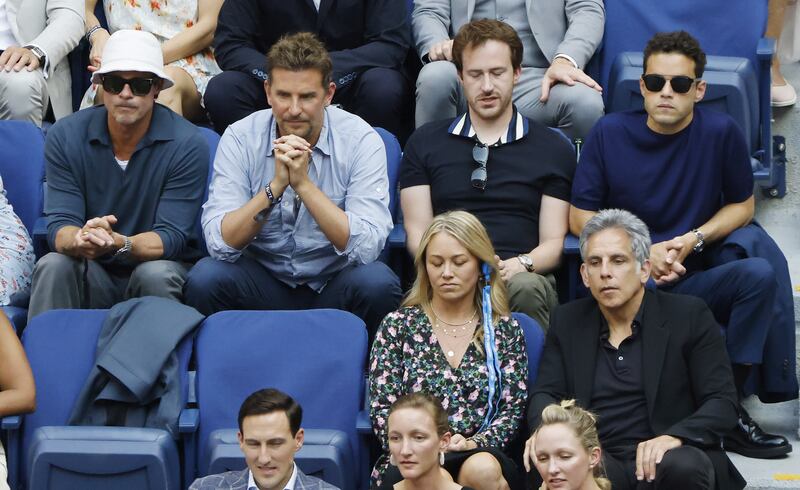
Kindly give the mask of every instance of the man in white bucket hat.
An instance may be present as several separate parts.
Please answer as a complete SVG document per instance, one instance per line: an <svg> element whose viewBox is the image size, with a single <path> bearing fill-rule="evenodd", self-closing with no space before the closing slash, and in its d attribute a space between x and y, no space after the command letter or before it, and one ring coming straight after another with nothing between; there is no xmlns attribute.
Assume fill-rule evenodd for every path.
<svg viewBox="0 0 800 490"><path fill-rule="evenodd" d="M152 295L180 300L188 263L199 258L196 222L206 183L209 159L207 143L195 126L155 101L159 91L172 85L172 80L164 73L161 47L153 35L140 31L122 30L114 33L105 45L102 67L93 74L92 82L103 85L105 105L83 110L58 122L49 130L46 143L48 240L52 252L41 259L34 271L29 317L54 308L107 308L129 297Z"/></svg>

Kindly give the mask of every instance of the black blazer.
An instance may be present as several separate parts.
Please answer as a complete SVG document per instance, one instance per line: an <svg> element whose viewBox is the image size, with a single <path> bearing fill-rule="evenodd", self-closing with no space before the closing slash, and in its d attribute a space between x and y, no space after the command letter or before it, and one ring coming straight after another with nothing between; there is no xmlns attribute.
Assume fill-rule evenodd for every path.
<svg viewBox="0 0 800 490"><path fill-rule="evenodd" d="M333 65L333 80L339 88L347 85L366 69L377 67L400 69L410 47L410 30L407 19L406 2L402 0L320 0L319 13L311 0L226 0L221 9L214 38L215 56L222 70L241 71L260 80L266 80L266 54L270 48L282 35L305 31L316 33L329 50Z"/></svg>
<svg viewBox="0 0 800 490"><path fill-rule="evenodd" d="M746 483L720 447L720 435L733 427L737 419L737 397L725 345L718 326L711 312L702 300L694 297L646 290L642 323L643 367L645 394L651 426L656 435L671 435L688 444L705 450L714 464L718 489L743 489ZM589 297L560 306L551 313L549 329L536 382L530 397L527 421L532 430L538 427L542 408L563 399L575 398L580 406L588 407L591 399L601 325L601 313L594 298Z"/></svg>

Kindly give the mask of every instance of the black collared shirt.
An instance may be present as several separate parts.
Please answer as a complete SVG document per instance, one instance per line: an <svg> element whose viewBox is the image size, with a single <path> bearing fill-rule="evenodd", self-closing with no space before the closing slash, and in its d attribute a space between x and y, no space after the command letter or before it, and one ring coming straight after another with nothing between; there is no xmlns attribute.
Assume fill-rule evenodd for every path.
<svg viewBox="0 0 800 490"><path fill-rule="evenodd" d="M640 442L655 437L650 424L644 388L643 365L642 321L645 299L631 325L632 333L615 348L609 341L610 333L607 321L603 318L596 362L593 393L589 408L598 416L598 432L603 449L634 446Z"/></svg>

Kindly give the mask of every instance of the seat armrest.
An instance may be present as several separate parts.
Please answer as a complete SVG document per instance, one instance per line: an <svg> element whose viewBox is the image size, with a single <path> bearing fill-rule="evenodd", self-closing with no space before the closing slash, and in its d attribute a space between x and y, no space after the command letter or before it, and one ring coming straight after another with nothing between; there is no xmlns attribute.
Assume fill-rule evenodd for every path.
<svg viewBox="0 0 800 490"><path fill-rule="evenodd" d="M182 434L194 433L197 431L199 424L199 409L195 408L186 408L181 411L178 422L178 431Z"/></svg>
<svg viewBox="0 0 800 490"><path fill-rule="evenodd" d="M775 54L776 40L769 38L762 38L758 40L757 49L757 56L759 60L771 61L772 56Z"/></svg>
<svg viewBox="0 0 800 490"><path fill-rule="evenodd" d="M0 424L0 429L5 430L15 430L20 428L21 422L21 416L17 415L13 415L11 416L7 416L2 418L2 422Z"/></svg>
<svg viewBox="0 0 800 490"><path fill-rule="evenodd" d="M361 435L367 435L372 434L372 427L371 422L368 411L363 410L358 413L356 420L356 426L357 432Z"/></svg>

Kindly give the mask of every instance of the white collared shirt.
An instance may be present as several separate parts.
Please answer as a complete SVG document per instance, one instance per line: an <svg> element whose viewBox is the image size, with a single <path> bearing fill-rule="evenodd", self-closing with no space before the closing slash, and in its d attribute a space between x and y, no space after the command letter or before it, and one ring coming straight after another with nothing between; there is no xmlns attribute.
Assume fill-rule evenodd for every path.
<svg viewBox="0 0 800 490"><path fill-rule="evenodd" d="M293 468L292 473L290 478L287 482L283 490L294 490L298 472L296 464L293 463ZM257 485L256 485L252 471L248 471L249 476L248 479L248 485L247 490L259 490Z"/></svg>
<svg viewBox="0 0 800 490"><path fill-rule="evenodd" d="M317 11L319 11L320 5L321 0L313 0L316 7Z"/></svg>

